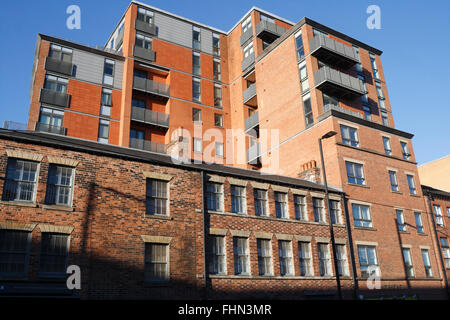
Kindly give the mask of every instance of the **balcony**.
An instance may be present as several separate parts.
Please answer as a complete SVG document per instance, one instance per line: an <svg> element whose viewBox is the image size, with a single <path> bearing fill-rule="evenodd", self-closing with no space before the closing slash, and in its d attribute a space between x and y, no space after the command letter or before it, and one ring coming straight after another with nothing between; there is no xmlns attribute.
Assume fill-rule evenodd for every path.
<svg viewBox="0 0 450 320"><path fill-rule="evenodd" d="M339 98L352 98L364 95L366 93L363 82L359 79L349 75L343 73L333 69L327 66L324 66L314 73L315 86L322 91Z"/></svg>
<svg viewBox="0 0 450 320"><path fill-rule="evenodd" d="M124 28L122 28L118 34L116 41L116 44L114 49L116 50L122 45L124 36Z"/></svg>
<svg viewBox="0 0 450 320"><path fill-rule="evenodd" d="M257 143L248 148L247 151L247 162L250 164L256 165L260 164L261 156L260 149L260 145L261 144Z"/></svg>
<svg viewBox="0 0 450 320"><path fill-rule="evenodd" d="M136 19L135 22L135 29L142 32L155 36L157 35L156 28L155 24L150 24L146 22Z"/></svg>
<svg viewBox="0 0 450 320"><path fill-rule="evenodd" d="M66 133L67 129L59 126L55 126L38 122L36 122L35 125L35 131L44 132L62 135L66 135Z"/></svg>
<svg viewBox="0 0 450 320"><path fill-rule="evenodd" d="M148 124L159 127L168 128L169 128L169 116L170 115L159 112L138 107L132 107L131 114L131 120Z"/></svg>
<svg viewBox="0 0 450 320"><path fill-rule="evenodd" d="M140 47L135 45L134 47L133 54L134 52L134 57L145 60L150 62L154 62L155 60L155 51L154 51L150 48L148 49Z"/></svg>
<svg viewBox="0 0 450 320"><path fill-rule="evenodd" d="M68 94L42 88L40 92L40 97L39 101L47 104L65 107L69 107L70 103L70 95L68 95Z"/></svg>
<svg viewBox="0 0 450 320"><path fill-rule="evenodd" d="M164 154L166 153L166 145L146 140L133 138L130 138L130 148L136 149L153 152Z"/></svg>
<svg viewBox="0 0 450 320"><path fill-rule="evenodd" d="M242 71L244 71L253 65L255 61L255 58L254 53L252 53L242 61Z"/></svg>
<svg viewBox="0 0 450 320"><path fill-rule="evenodd" d="M250 106L255 107L257 106L256 83L252 83L243 93L243 103Z"/></svg>
<svg viewBox="0 0 450 320"><path fill-rule="evenodd" d="M286 29L271 22L267 21L262 21L257 24L256 29L256 36L263 40L264 42L271 43L281 36L281 35L285 33L287 29Z"/></svg>
<svg viewBox="0 0 450 320"><path fill-rule="evenodd" d="M73 65L72 63L56 59L50 57L46 57L45 64L45 69L48 71L54 72L70 76L72 76L73 70Z"/></svg>
<svg viewBox="0 0 450 320"><path fill-rule="evenodd" d="M170 87L167 85L163 83L157 82L149 79L145 79L140 77L134 76L133 81L133 89L141 91L161 97L165 98L169 98L170 96Z"/></svg>
<svg viewBox="0 0 450 320"><path fill-rule="evenodd" d="M358 58L355 53L354 49L324 35L318 35L313 38L309 43L310 47L310 53L318 59L329 65L338 66L345 69L349 68L359 62Z"/></svg>
<svg viewBox="0 0 450 320"><path fill-rule="evenodd" d="M250 28L248 29L241 35L240 40L240 44L241 46L245 43L251 38L252 38L253 34L253 30L254 29Z"/></svg>
<svg viewBox="0 0 450 320"><path fill-rule="evenodd" d="M245 131L247 132L253 129L257 129L259 125L259 119L258 112L254 112L251 116L246 119L245 120Z"/></svg>

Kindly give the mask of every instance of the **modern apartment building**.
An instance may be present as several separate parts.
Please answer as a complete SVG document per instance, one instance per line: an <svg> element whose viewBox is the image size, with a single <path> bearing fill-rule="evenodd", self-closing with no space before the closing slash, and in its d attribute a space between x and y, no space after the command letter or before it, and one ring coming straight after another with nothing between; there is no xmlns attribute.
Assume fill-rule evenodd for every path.
<svg viewBox="0 0 450 320"><path fill-rule="evenodd" d="M318 140L334 130L335 135L322 140L328 183L346 194L341 209L349 213L349 219L344 221L353 240L347 251L355 262L351 275L355 276L352 285L375 296L377 291L369 290L366 278L373 272L380 277L382 292L434 292L444 286L443 272L433 230L433 221L422 193L411 140L413 135L395 128L380 56L382 51L305 17L296 24L258 8L252 8L227 32L195 22L136 1L132 1L104 46L96 49L46 35L38 36L31 88L31 100L28 129L47 132L124 147L159 153L183 152L185 157L283 176L322 183ZM228 229L226 219L220 216L221 229ZM220 276L207 277L220 287ZM245 288L241 281L235 281L235 289ZM292 230L289 234L294 235L304 231ZM424 249L428 258L425 263Z"/></svg>

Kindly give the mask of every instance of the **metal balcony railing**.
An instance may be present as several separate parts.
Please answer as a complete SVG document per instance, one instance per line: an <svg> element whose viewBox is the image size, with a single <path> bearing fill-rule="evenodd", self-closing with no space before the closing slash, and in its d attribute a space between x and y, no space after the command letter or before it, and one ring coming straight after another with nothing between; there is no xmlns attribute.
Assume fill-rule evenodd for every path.
<svg viewBox="0 0 450 320"><path fill-rule="evenodd" d="M124 28L122 28L118 34L116 41L115 47L114 49L116 50L122 45L124 36Z"/></svg>
<svg viewBox="0 0 450 320"><path fill-rule="evenodd" d="M243 91L243 102L244 104L248 104L252 106L256 106L256 101L251 100L255 97L256 97L256 83L252 83L247 89ZM256 100L255 98L254 100Z"/></svg>
<svg viewBox="0 0 450 320"><path fill-rule="evenodd" d="M347 68L359 62L358 58L353 48L349 46L343 44L335 40L324 35L320 34L315 36L314 38L309 41L310 51L312 55L316 57L320 60L325 62L328 64L333 64L340 65Z"/></svg>
<svg viewBox="0 0 450 320"><path fill-rule="evenodd" d="M246 119L245 120L245 130L248 131L252 129L253 129L259 125L259 119L258 112L254 112L251 116Z"/></svg>
<svg viewBox="0 0 450 320"><path fill-rule="evenodd" d="M154 23L150 24L147 22L136 19L135 22L135 28L136 30L144 32L151 35L156 35L157 32L156 27Z"/></svg>
<svg viewBox="0 0 450 320"><path fill-rule="evenodd" d="M134 89L161 96L165 97L169 97L170 95L170 86L166 85L166 84L154 81L149 79L145 79L137 76L134 76L133 81L133 89Z"/></svg>
<svg viewBox="0 0 450 320"><path fill-rule="evenodd" d="M152 50L152 48L148 48L148 49L138 46L135 45L133 51L134 57L153 62L155 61L155 55L156 57L155 51Z"/></svg>
<svg viewBox="0 0 450 320"><path fill-rule="evenodd" d="M60 126L55 126L38 122L36 122L35 125L35 131L52 133L55 134L66 135L67 129Z"/></svg>
<svg viewBox="0 0 450 320"><path fill-rule="evenodd" d="M265 34L270 34L270 38L272 39L280 37L281 35L285 33L287 29L286 29L271 22L267 21L263 20L265 21L260 21L256 26L256 36L261 38L265 38Z"/></svg>
<svg viewBox="0 0 450 320"><path fill-rule="evenodd" d="M242 71L244 71L251 66L255 62L255 58L254 53L251 53L250 55L245 58L244 59L242 62Z"/></svg>
<svg viewBox="0 0 450 320"><path fill-rule="evenodd" d="M170 115L159 112L138 107L132 107L131 114L131 120L142 122L162 127L167 128L169 127L169 116Z"/></svg>
<svg viewBox="0 0 450 320"><path fill-rule="evenodd" d="M68 94L55 91L43 88L42 88L40 92L40 97L39 101L44 103L65 107L69 107L70 103L70 95Z"/></svg>
<svg viewBox="0 0 450 320"><path fill-rule="evenodd" d="M240 40L240 44L241 46L253 36L253 30L254 29L250 28L248 29L241 35Z"/></svg>
<svg viewBox="0 0 450 320"><path fill-rule="evenodd" d="M69 62L64 61L50 57L46 57L45 64L45 70L50 71L70 76L72 76L73 72L73 64Z"/></svg>
<svg viewBox="0 0 450 320"><path fill-rule="evenodd" d="M317 71L314 74L315 85L320 89L324 91L328 91L332 92L332 94L341 96L349 94L354 95L358 95L360 96L366 93L363 82L357 78L333 69L327 66L323 66Z"/></svg>
<svg viewBox="0 0 450 320"><path fill-rule="evenodd" d="M251 164L256 164L260 162L261 153L260 152L260 143L256 143L248 148L247 151L247 162Z"/></svg>
<svg viewBox="0 0 450 320"><path fill-rule="evenodd" d="M165 154L166 152L166 145L142 139L130 138L130 148L138 149L148 151Z"/></svg>

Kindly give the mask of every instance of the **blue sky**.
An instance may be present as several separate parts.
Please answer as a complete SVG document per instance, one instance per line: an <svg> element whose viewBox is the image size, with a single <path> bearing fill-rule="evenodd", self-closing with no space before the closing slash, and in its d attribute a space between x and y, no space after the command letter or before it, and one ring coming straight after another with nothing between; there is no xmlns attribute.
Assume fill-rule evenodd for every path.
<svg viewBox="0 0 450 320"><path fill-rule="evenodd" d="M192 1L166 0L162 1L141 0L146 3L205 24L228 31L253 5L295 22L306 16L375 47L383 51L382 60L396 128L415 134L413 141L417 161L421 164L450 154L450 100L447 96L450 90L450 0L430 1L381 1L349 0L341 1L289 0L267 1L232 0L217 2L200 0ZM3 1L0 8L0 29L2 36L2 49L0 53L0 112L0 126L6 120L26 122L28 117L30 81L37 33L52 35L91 46L103 45L128 5L129 0L84 0L80 1L53 0L25 1ZM81 7L81 30L66 29L66 9L71 3ZM366 26L366 8L373 3L381 8L381 30L369 30Z"/></svg>

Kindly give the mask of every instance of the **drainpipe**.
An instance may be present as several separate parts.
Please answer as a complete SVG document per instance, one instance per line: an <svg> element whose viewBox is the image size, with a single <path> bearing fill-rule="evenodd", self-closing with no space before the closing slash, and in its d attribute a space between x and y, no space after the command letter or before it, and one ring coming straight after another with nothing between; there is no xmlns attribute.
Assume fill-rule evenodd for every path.
<svg viewBox="0 0 450 320"><path fill-rule="evenodd" d="M349 243L352 272L352 279L354 284L353 289L353 299L357 301L358 294L358 290L359 288L357 280L357 275L355 255L352 236L350 221L345 194L346 193L342 193L341 196L342 201L345 215L347 234L347 236Z"/></svg>
<svg viewBox="0 0 450 320"><path fill-rule="evenodd" d="M444 281L447 297L449 297L449 292L448 281L446 273L446 271L442 249L440 245L440 241L437 230L436 225L436 223L431 203L432 196L430 192L429 191L425 191L426 196L428 204L428 208L430 212L432 218L433 224L433 229L437 244L437 249L439 252L441 267L442 268Z"/></svg>
<svg viewBox="0 0 450 320"><path fill-rule="evenodd" d="M203 276L204 280L204 288L203 299L207 299L208 294L207 293L207 259L206 255L207 235L207 225L206 218L207 210L205 198L205 192L204 188L205 184L205 175L203 170L201 170L201 183L202 205L202 210L203 232L203 253L204 274Z"/></svg>

